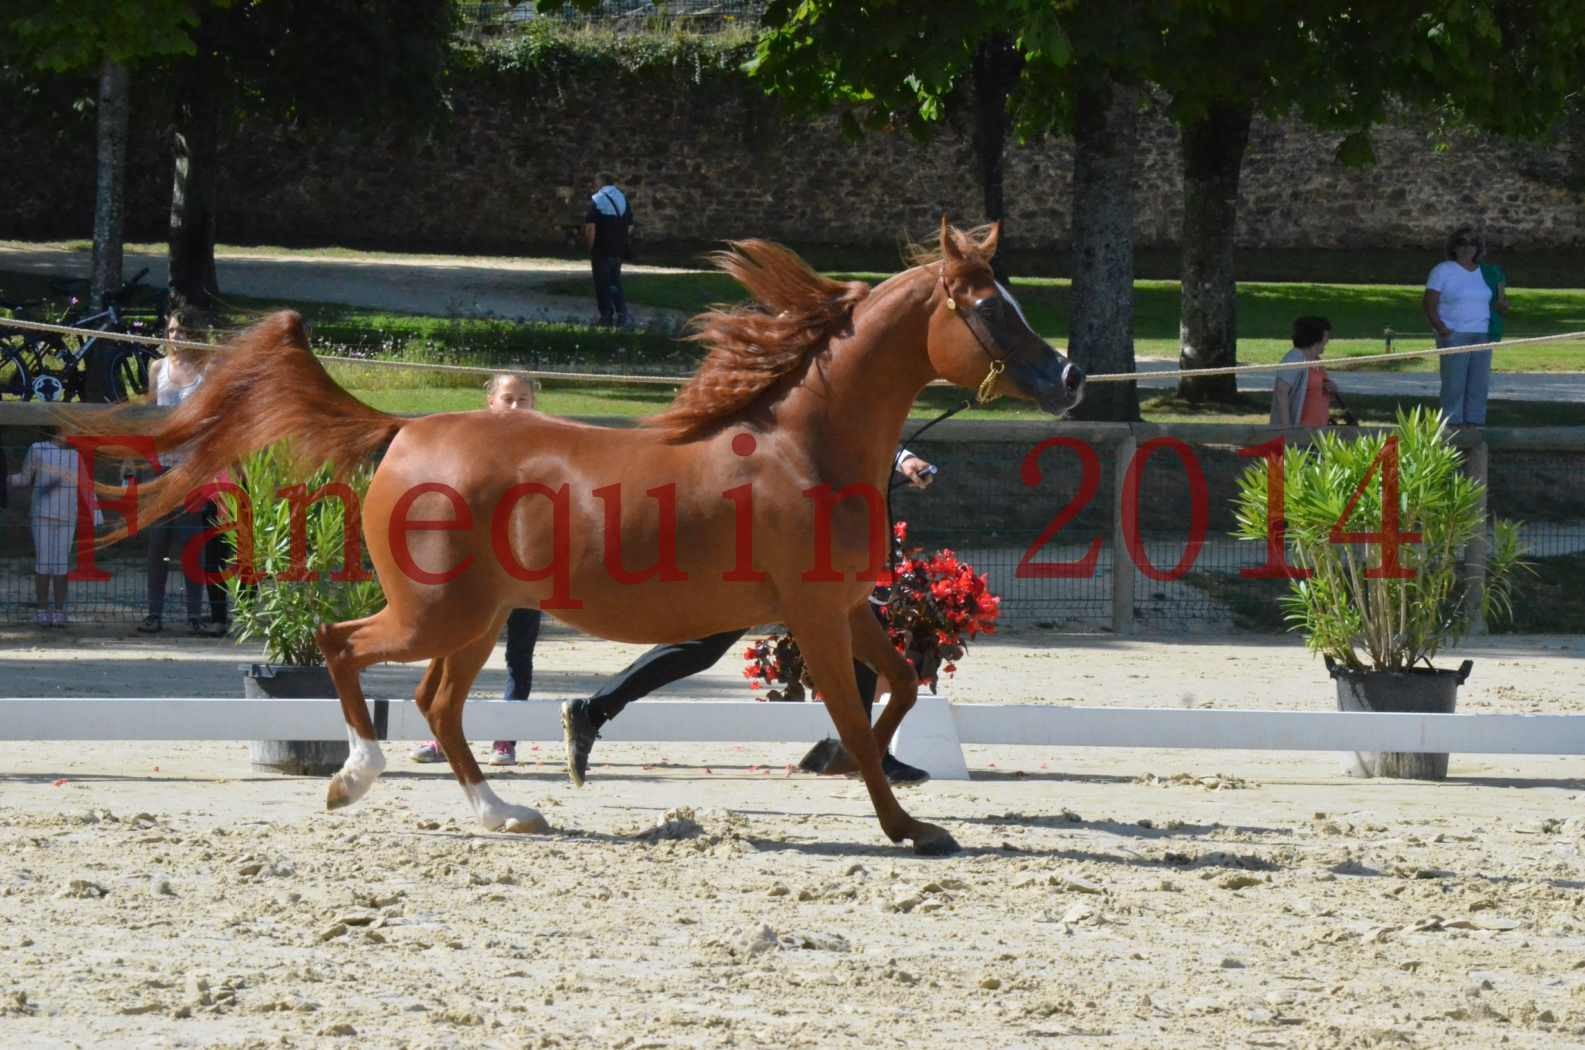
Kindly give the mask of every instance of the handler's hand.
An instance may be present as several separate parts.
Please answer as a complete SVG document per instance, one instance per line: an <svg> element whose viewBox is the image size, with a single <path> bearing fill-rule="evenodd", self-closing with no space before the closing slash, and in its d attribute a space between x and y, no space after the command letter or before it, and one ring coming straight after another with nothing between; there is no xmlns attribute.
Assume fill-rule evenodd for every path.
<svg viewBox="0 0 1585 1050"><path fill-rule="evenodd" d="M917 489L927 489L934 481L934 471L929 463L918 456L909 454L901 463L898 469L908 480L911 485Z"/></svg>

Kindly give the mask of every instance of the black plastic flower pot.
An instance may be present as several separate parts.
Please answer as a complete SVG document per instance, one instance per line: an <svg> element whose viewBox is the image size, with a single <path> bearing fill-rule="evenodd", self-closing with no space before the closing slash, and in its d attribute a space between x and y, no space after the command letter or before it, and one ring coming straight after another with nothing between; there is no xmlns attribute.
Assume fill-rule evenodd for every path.
<svg viewBox="0 0 1585 1050"><path fill-rule="evenodd" d="M1357 671L1338 665L1328 657L1325 662L1330 675L1336 681L1338 710L1345 711L1428 713L1451 713L1455 710L1458 687L1466 680L1472 668L1472 661L1465 660L1456 671L1417 668L1401 672L1371 670ZM1448 754L1405 752L1354 752L1356 768L1351 771L1363 776L1434 780L1446 779L1449 758Z"/></svg>
<svg viewBox="0 0 1585 1050"><path fill-rule="evenodd" d="M344 741L255 740L250 742L250 758L253 769L295 775L322 776L333 774L342 766L349 754L349 745ZM244 666L243 688L245 697L251 699L302 699L333 698L338 696L327 668L258 664Z"/></svg>

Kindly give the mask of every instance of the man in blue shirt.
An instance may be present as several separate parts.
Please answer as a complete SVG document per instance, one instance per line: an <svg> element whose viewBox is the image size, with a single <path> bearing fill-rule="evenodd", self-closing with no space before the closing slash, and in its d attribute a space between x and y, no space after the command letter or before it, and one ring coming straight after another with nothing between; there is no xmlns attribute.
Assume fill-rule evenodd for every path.
<svg viewBox="0 0 1585 1050"><path fill-rule="evenodd" d="M605 171L596 176L594 189L584 221L584 240L591 253L591 265L601 325L627 325L627 314L621 283L621 264L627 255L633 214L625 195L614 184L614 176Z"/></svg>

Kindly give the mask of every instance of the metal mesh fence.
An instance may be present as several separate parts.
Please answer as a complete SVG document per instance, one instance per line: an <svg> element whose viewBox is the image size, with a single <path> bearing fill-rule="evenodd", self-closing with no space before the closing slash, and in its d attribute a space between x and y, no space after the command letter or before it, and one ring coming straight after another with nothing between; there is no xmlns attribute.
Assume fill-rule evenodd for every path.
<svg viewBox="0 0 1585 1050"><path fill-rule="evenodd" d="M1097 476L1093 489L1084 488L1084 451L1070 446L1049 448L1040 456L1038 476L1026 474L1031 443L971 442L950 439L918 441L915 451L942 466L935 485L926 494L903 490L893 499L896 516L909 522L909 542L929 548L950 546L988 577L992 592L1002 597L1003 622L1077 631L1110 630L1114 617L1113 575L1119 564L1133 577L1132 604L1123 617L1132 627L1150 633L1255 631L1278 632L1286 629L1279 600L1289 590L1286 581L1253 579L1241 574L1265 564L1265 545L1234 538L1233 502L1237 476L1253 462L1234 444L1189 441L1190 466L1169 449L1156 449L1139 465L1137 546L1118 555L1114 536L1121 476L1115 441L1076 441L1093 456ZM1584 435L1549 448L1491 446L1489 450L1488 507L1491 516L1517 520L1535 573L1519 581L1517 625L1529 631L1585 632L1585 610L1562 600L1559 614L1550 620L1523 606L1527 600L1568 591L1585 570L1585 490L1572 481L1585 467ZM1194 489L1204 491L1205 530L1198 544L1190 545Z"/></svg>
<svg viewBox="0 0 1585 1050"><path fill-rule="evenodd" d="M0 428L0 450L6 474L5 500L0 509L0 623L31 623L39 610L39 568L53 569L59 566L40 563L50 549L66 549L66 564L73 569L81 567L76 548L77 524L33 513L47 498L37 480L25 482L20 478L30 446L48 440L45 431L28 427ZM180 546L156 562L150 559L151 530L94 552L94 568L108 578L95 580L70 580L66 583L68 613L74 622L134 624L155 613L170 624L185 624L189 618L186 578L180 566ZM197 619L225 619L224 589L217 586L196 589ZM96 464L97 481L119 484L122 477L119 463ZM164 600L157 607L150 604L149 595L156 571L165 575ZM212 546L206 551L211 569L217 567L222 556L219 546ZM105 515L104 530L120 522L113 513Z"/></svg>
<svg viewBox="0 0 1585 1050"><path fill-rule="evenodd" d="M935 484L925 493L904 487L893 492L893 516L909 524L909 544L931 549L948 546L989 578L992 591L1001 597L1004 623L1076 631L1109 630L1114 620L1114 575L1119 565L1133 577L1132 601L1123 618L1148 633L1283 630L1279 599L1287 584L1239 575L1264 563L1264 545L1233 539L1232 501L1237 475L1250 463L1233 444L1192 440L1187 445L1191 467L1170 450L1157 448L1138 470L1138 542L1133 553L1114 551L1120 468L1115 441L1069 439L1031 459L1030 439L977 437L973 424L960 424L945 435L918 442L913 450L941 467ZM1574 481L1585 467L1584 436L1539 448L1534 440L1508 446L1497 440L1489 447L1489 509L1494 516L1517 519L1537 570L1520 595L1525 629L1585 633L1585 602L1566 601L1585 581L1585 491ZM69 604L74 620L134 625L149 612L148 540L142 535L96 553L109 580L69 583ZM28 623L35 615L35 537L29 514L33 496L27 487L8 486L8 505L0 509L0 623ZM0 444L9 474L19 472L27 447L44 436L34 427L0 427ZM162 614L167 624L185 624L187 613L179 566L172 555L161 567L170 574ZM1205 530L1201 544L1190 547L1192 469L1203 475ZM1562 611L1548 619L1527 608L1549 594ZM100 481L119 481L118 465L100 464Z"/></svg>

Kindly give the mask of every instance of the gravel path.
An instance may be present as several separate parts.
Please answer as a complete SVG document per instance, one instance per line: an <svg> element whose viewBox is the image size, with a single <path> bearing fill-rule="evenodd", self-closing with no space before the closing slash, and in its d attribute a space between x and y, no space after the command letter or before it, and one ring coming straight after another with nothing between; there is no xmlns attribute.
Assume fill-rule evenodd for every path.
<svg viewBox="0 0 1585 1050"><path fill-rule="evenodd" d="M592 289L587 299L545 292L546 283L588 276L587 261L570 259L368 254L337 256L303 252L261 253L229 252L217 258L217 273L223 294L257 298L325 302L419 314L492 316L510 319L589 322L596 317ZM0 244L0 270L49 275L87 277L90 264L89 254L62 249L19 246ZM165 284L168 268L165 254L127 254L124 266L128 275L148 266L148 282L157 287ZM636 306L629 312L635 324L682 321L678 313ZM665 268L629 264L627 273L682 272Z"/></svg>

